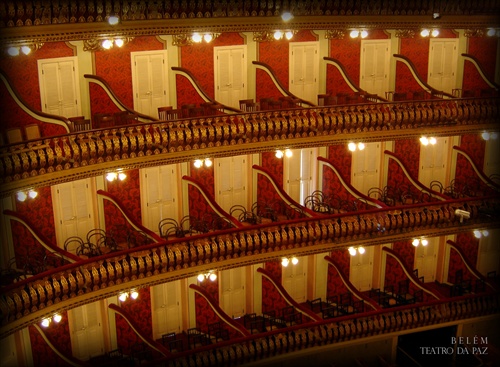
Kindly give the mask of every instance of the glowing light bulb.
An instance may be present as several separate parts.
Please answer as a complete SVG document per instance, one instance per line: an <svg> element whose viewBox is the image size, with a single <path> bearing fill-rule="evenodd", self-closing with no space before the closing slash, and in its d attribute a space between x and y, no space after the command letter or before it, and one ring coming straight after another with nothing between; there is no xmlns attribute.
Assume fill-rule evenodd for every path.
<svg viewBox="0 0 500 367"><path fill-rule="evenodd" d="M298 258L294 257L291 259L292 264L294 265L298 264L299 261Z"/></svg>
<svg viewBox="0 0 500 367"><path fill-rule="evenodd" d="M435 145L437 142L436 138L435 137L431 137L430 139L429 137L429 142L431 145Z"/></svg>
<svg viewBox="0 0 500 367"><path fill-rule="evenodd" d="M363 143L358 143L358 149L360 150L364 150L365 148L365 144Z"/></svg>
<svg viewBox="0 0 500 367"><path fill-rule="evenodd" d="M115 41L114 41L116 46L118 47L122 47L124 44L124 40L122 39L115 39Z"/></svg>
<svg viewBox="0 0 500 367"><path fill-rule="evenodd" d="M364 254L365 252L365 251L364 247L358 247L358 250L359 254Z"/></svg>
<svg viewBox="0 0 500 367"><path fill-rule="evenodd" d="M282 263L281 261L282 266L287 267L289 264L289 259L287 258L282 258Z"/></svg>
<svg viewBox="0 0 500 367"><path fill-rule="evenodd" d="M279 31L275 31L274 36L275 40L280 40L283 36L283 32L278 30Z"/></svg>
<svg viewBox="0 0 500 367"><path fill-rule="evenodd" d="M203 161L201 160L195 160L194 162L194 166L195 168L199 168L202 167L203 163Z"/></svg>
<svg viewBox="0 0 500 367"><path fill-rule="evenodd" d="M352 142L348 144L348 147L349 151L354 152L356 149L356 144Z"/></svg>
<svg viewBox="0 0 500 367"><path fill-rule="evenodd" d="M27 194L25 192L21 192L21 191L16 194L16 196L17 200L21 202L24 202L27 198Z"/></svg>
<svg viewBox="0 0 500 367"><path fill-rule="evenodd" d="M55 314L53 317L54 322L58 323L62 320L62 316L59 314Z"/></svg>
<svg viewBox="0 0 500 367"><path fill-rule="evenodd" d="M119 296L119 300L122 302L126 301L127 297L128 299L128 294L126 293L121 293Z"/></svg>
<svg viewBox="0 0 500 367"><path fill-rule="evenodd" d="M209 276L210 281L215 281L217 279L217 275L215 273L211 273Z"/></svg>
<svg viewBox="0 0 500 367"><path fill-rule="evenodd" d="M31 48L27 46L22 46L20 50L24 55L27 55L31 53Z"/></svg>
<svg viewBox="0 0 500 367"><path fill-rule="evenodd" d="M204 35L203 38L206 41L204 42L210 43L212 41L213 37L213 35L209 33L208 33Z"/></svg>
<svg viewBox="0 0 500 367"><path fill-rule="evenodd" d="M417 239L415 239L412 241L412 245L416 247L419 245L420 241Z"/></svg>
<svg viewBox="0 0 500 367"><path fill-rule="evenodd" d="M275 154L276 157L278 158L282 158L284 154L283 151L279 150L277 150Z"/></svg>
<svg viewBox="0 0 500 367"><path fill-rule="evenodd" d="M291 40L293 37L293 32L291 31L287 31L285 34L285 36L287 40Z"/></svg>
<svg viewBox="0 0 500 367"><path fill-rule="evenodd" d="M479 239L480 238L482 237L482 233L478 230L476 230L473 232L475 237Z"/></svg>
<svg viewBox="0 0 500 367"><path fill-rule="evenodd" d="M206 158L205 161L205 166L207 167L211 167L213 163L211 159L210 158Z"/></svg>
<svg viewBox="0 0 500 367"><path fill-rule="evenodd" d="M357 38L359 35L359 31L355 30L354 30L350 32L350 37L353 38Z"/></svg>
<svg viewBox="0 0 500 367"><path fill-rule="evenodd" d="M192 36L192 41L196 43L200 43L202 40L202 36L198 33L194 33Z"/></svg>
<svg viewBox="0 0 500 367"><path fill-rule="evenodd" d="M498 133L496 132L492 132L490 135L491 139L496 140L498 136Z"/></svg>
<svg viewBox="0 0 500 367"><path fill-rule="evenodd" d="M111 40L104 40L102 43L102 47L105 49L110 49L112 47L113 43Z"/></svg>
<svg viewBox="0 0 500 367"><path fill-rule="evenodd" d="M111 25L115 25L119 23L119 17L115 15L113 15L108 18L108 23Z"/></svg>
<svg viewBox="0 0 500 367"><path fill-rule="evenodd" d="M15 47L10 47L7 49L7 53L11 56L18 56L19 54L19 50L20 52L19 48Z"/></svg>
<svg viewBox="0 0 500 367"><path fill-rule="evenodd" d="M115 172L110 172L106 175L106 179L110 182L111 182L117 179L117 173Z"/></svg>
<svg viewBox="0 0 500 367"><path fill-rule="evenodd" d="M366 30L362 30L360 34L361 38L366 38L368 36L368 32Z"/></svg>
<svg viewBox="0 0 500 367"><path fill-rule="evenodd" d="M427 246L428 244L428 240L424 239L423 240L422 238L421 243L423 246Z"/></svg>
<svg viewBox="0 0 500 367"><path fill-rule="evenodd" d="M290 149L286 149L285 152L285 156L289 158L293 156L293 153Z"/></svg>
<svg viewBox="0 0 500 367"><path fill-rule="evenodd" d="M426 146L430 143L429 142L428 138L423 136L423 137L420 138L420 142L425 146Z"/></svg>
<svg viewBox="0 0 500 367"><path fill-rule="evenodd" d="M130 295L131 298L135 300L136 299L139 297L139 293L136 291L132 291Z"/></svg>
<svg viewBox="0 0 500 367"><path fill-rule="evenodd" d="M487 237L489 234L490 233L486 230L483 230L482 233L483 236Z"/></svg>
<svg viewBox="0 0 500 367"><path fill-rule="evenodd" d="M496 33L495 29L491 28L489 28L487 32L487 36L491 37L495 35Z"/></svg>
<svg viewBox="0 0 500 367"><path fill-rule="evenodd" d="M356 249L353 247L349 247L348 249L349 253L351 256L355 256L356 254Z"/></svg>
<svg viewBox="0 0 500 367"><path fill-rule="evenodd" d="M205 278L205 277L203 274L199 274L197 277L197 279L199 282L203 282Z"/></svg>
<svg viewBox="0 0 500 367"><path fill-rule="evenodd" d="M31 199L32 199L36 198L38 194L37 191L31 190L29 190L28 195Z"/></svg>
<svg viewBox="0 0 500 367"><path fill-rule="evenodd" d="M483 132L481 135L482 138L486 141L488 141L490 138L490 134L487 132Z"/></svg>
<svg viewBox="0 0 500 367"><path fill-rule="evenodd" d="M439 34L439 30L435 29L431 32L432 37L437 37Z"/></svg>
<svg viewBox="0 0 500 367"><path fill-rule="evenodd" d="M42 320L41 325L41 326L46 327L48 327L50 324L51 320L47 318L46 318Z"/></svg>
<svg viewBox="0 0 500 367"><path fill-rule="evenodd" d="M127 175L125 173L121 172L119 173L118 174L118 178L120 181L124 181L122 180L126 179Z"/></svg>
<svg viewBox="0 0 500 367"><path fill-rule="evenodd" d="M430 33L431 32L427 29L423 29L420 33L421 36L424 37L428 37Z"/></svg>
<svg viewBox="0 0 500 367"><path fill-rule="evenodd" d="M282 20L286 22L292 19L293 19L293 15L289 12L284 12L281 16Z"/></svg>

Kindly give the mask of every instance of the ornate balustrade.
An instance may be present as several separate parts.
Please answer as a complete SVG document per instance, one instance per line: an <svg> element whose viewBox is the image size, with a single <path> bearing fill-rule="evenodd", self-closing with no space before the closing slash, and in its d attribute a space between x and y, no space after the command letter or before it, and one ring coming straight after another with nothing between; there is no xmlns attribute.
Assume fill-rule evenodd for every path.
<svg viewBox="0 0 500 367"><path fill-rule="evenodd" d="M322 346L399 331L452 322L456 320L496 314L500 309L500 300L499 293L468 296L452 299L415 304L407 306L376 311L317 322L307 323L284 329L277 329L265 333L223 342L193 350L174 354L166 358L154 361L157 365L162 361L165 366L204 366L208 365L227 366L242 365L249 362L318 346Z"/></svg>
<svg viewBox="0 0 500 367"><path fill-rule="evenodd" d="M215 116L206 118L148 123L75 133L6 146L0 149L0 181L3 195L25 187L39 186L56 183L64 176L70 175L75 179L104 173L107 169L128 167L133 168L155 164L174 163L193 159L201 149L224 146L223 150L211 152L213 157L246 152L266 151L281 147L285 139L287 146L310 146L349 140L349 134L366 133L365 140L381 139L371 132L383 132L383 137L398 136L403 131L417 135L424 129L427 134L435 128L435 135L465 132L474 130L481 131L485 125L498 123L500 98L475 98L470 99L408 101L395 103L374 103L316 108L308 108Z"/></svg>
<svg viewBox="0 0 500 367"><path fill-rule="evenodd" d="M330 251L335 248L360 243L367 245L386 243L389 235L393 238L409 238L420 230L455 233L461 230L471 230L475 224L481 223L483 227L498 226L499 197L484 197L378 209L361 212L354 214L330 215L319 218L307 218L221 231L153 244L96 257L71 264L40 274L3 288L0 301L1 321L0 338L55 312L74 307L79 304L109 297L136 286L149 286L167 281L196 275L204 270L234 266L234 260L225 262L238 257L241 266L277 258L290 253L304 255ZM470 218L464 222L463 218L455 215L456 208L470 212Z"/></svg>

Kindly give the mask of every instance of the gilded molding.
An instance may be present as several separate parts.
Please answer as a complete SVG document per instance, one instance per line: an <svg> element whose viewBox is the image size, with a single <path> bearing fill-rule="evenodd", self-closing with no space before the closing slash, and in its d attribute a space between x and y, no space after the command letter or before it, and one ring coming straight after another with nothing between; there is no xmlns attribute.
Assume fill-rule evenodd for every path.
<svg viewBox="0 0 500 367"><path fill-rule="evenodd" d="M477 28L475 29L466 29L464 33L464 36L467 37L484 37L485 35L485 30L483 29Z"/></svg>
<svg viewBox="0 0 500 367"><path fill-rule="evenodd" d="M174 34L173 36L173 40L172 42L173 46L188 46L193 44L193 39L192 41L191 35L185 34Z"/></svg>
<svg viewBox="0 0 500 367"><path fill-rule="evenodd" d="M346 30L344 29L333 29L331 30L327 30L325 34L325 38L328 39L344 39L346 35Z"/></svg>
<svg viewBox="0 0 500 367"><path fill-rule="evenodd" d="M416 34L416 30L414 29L398 29L397 31L396 29L395 36L398 38L414 38Z"/></svg>

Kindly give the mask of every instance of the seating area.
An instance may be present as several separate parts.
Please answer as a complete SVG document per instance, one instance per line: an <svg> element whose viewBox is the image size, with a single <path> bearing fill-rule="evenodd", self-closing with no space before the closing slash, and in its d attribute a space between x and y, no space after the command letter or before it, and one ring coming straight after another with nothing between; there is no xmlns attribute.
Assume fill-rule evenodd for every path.
<svg viewBox="0 0 500 367"><path fill-rule="evenodd" d="M14 144L37 139L41 138L40 128L38 124L30 124L23 127L19 127L9 128L5 130L5 140L2 134L1 141L6 141L7 144Z"/></svg>
<svg viewBox="0 0 500 367"><path fill-rule="evenodd" d="M295 98L288 96L281 96L276 99L274 98L261 98L258 104L260 106L260 110L264 111L269 110L278 110L285 109L298 108L302 106L301 99ZM240 102L240 110L241 108L241 100Z"/></svg>
<svg viewBox="0 0 500 367"><path fill-rule="evenodd" d="M194 104L185 104L180 107L175 109L171 106L163 106L158 108L158 117L160 121L166 121L173 120L194 118L212 116L224 114L224 106L215 102L203 102L198 105Z"/></svg>
<svg viewBox="0 0 500 367"><path fill-rule="evenodd" d="M97 113L93 115L92 122L92 128L97 129L108 128L112 128L116 126L124 126L128 125L137 124L139 120L138 114L131 113L127 111L119 111L121 112L109 113Z"/></svg>
<svg viewBox="0 0 500 367"><path fill-rule="evenodd" d="M350 200L343 199L338 196L333 194L327 195L320 190L316 190L304 199L304 203L305 207L317 213L332 214L345 213L368 209L370 207L364 199L358 198Z"/></svg>

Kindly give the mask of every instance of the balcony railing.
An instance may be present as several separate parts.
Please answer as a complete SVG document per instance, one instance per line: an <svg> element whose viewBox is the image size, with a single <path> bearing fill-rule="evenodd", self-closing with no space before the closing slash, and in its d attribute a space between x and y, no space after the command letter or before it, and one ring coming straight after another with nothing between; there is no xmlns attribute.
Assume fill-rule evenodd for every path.
<svg viewBox="0 0 500 367"><path fill-rule="evenodd" d="M244 265L275 259L288 254L302 255L326 252L350 244L361 243L367 245L386 243L389 238L407 238L420 230L439 233L472 230L475 224L481 223L483 227L498 226L500 209L499 197L482 197L370 210L356 213L329 215L318 218L308 218L220 231L162 242L87 259L45 272L3 288L0 303L1 319L0 338L55 312L71 308L81 303L109 297L137 286L150 286L164 282L196 275L205 270L234 266L234 259L238 258L239 264ZM457 209L470 212L470 218L464 220L462 216L454 214Z"/></svg>
<svg viewBox="0 0 500 367"><path fill-rule="evenodd" d="M104 173L107 169L121 167L137 168L157 163L166 164L190 160L198 154L200 149L224 146L220 151L211 152L212 156L264 151L280 148L284 145L297 147L318 145L336 141L348 141L350 134L367 134L362 138L366 141L390 137L396 137L402 133L418 135L423 129L427 135L431 131L438 135L481 131L489 124L493 128L498 127L500 98L495 97L445 100L436 99L391 103L376 103L266 111L256 113L234 114L195 119L137 124L70 134L4 146L0 151L0 181L3 185L0 194L6 194L22 188L57 183L58 178L69 175L76 179Z"/></svg>

